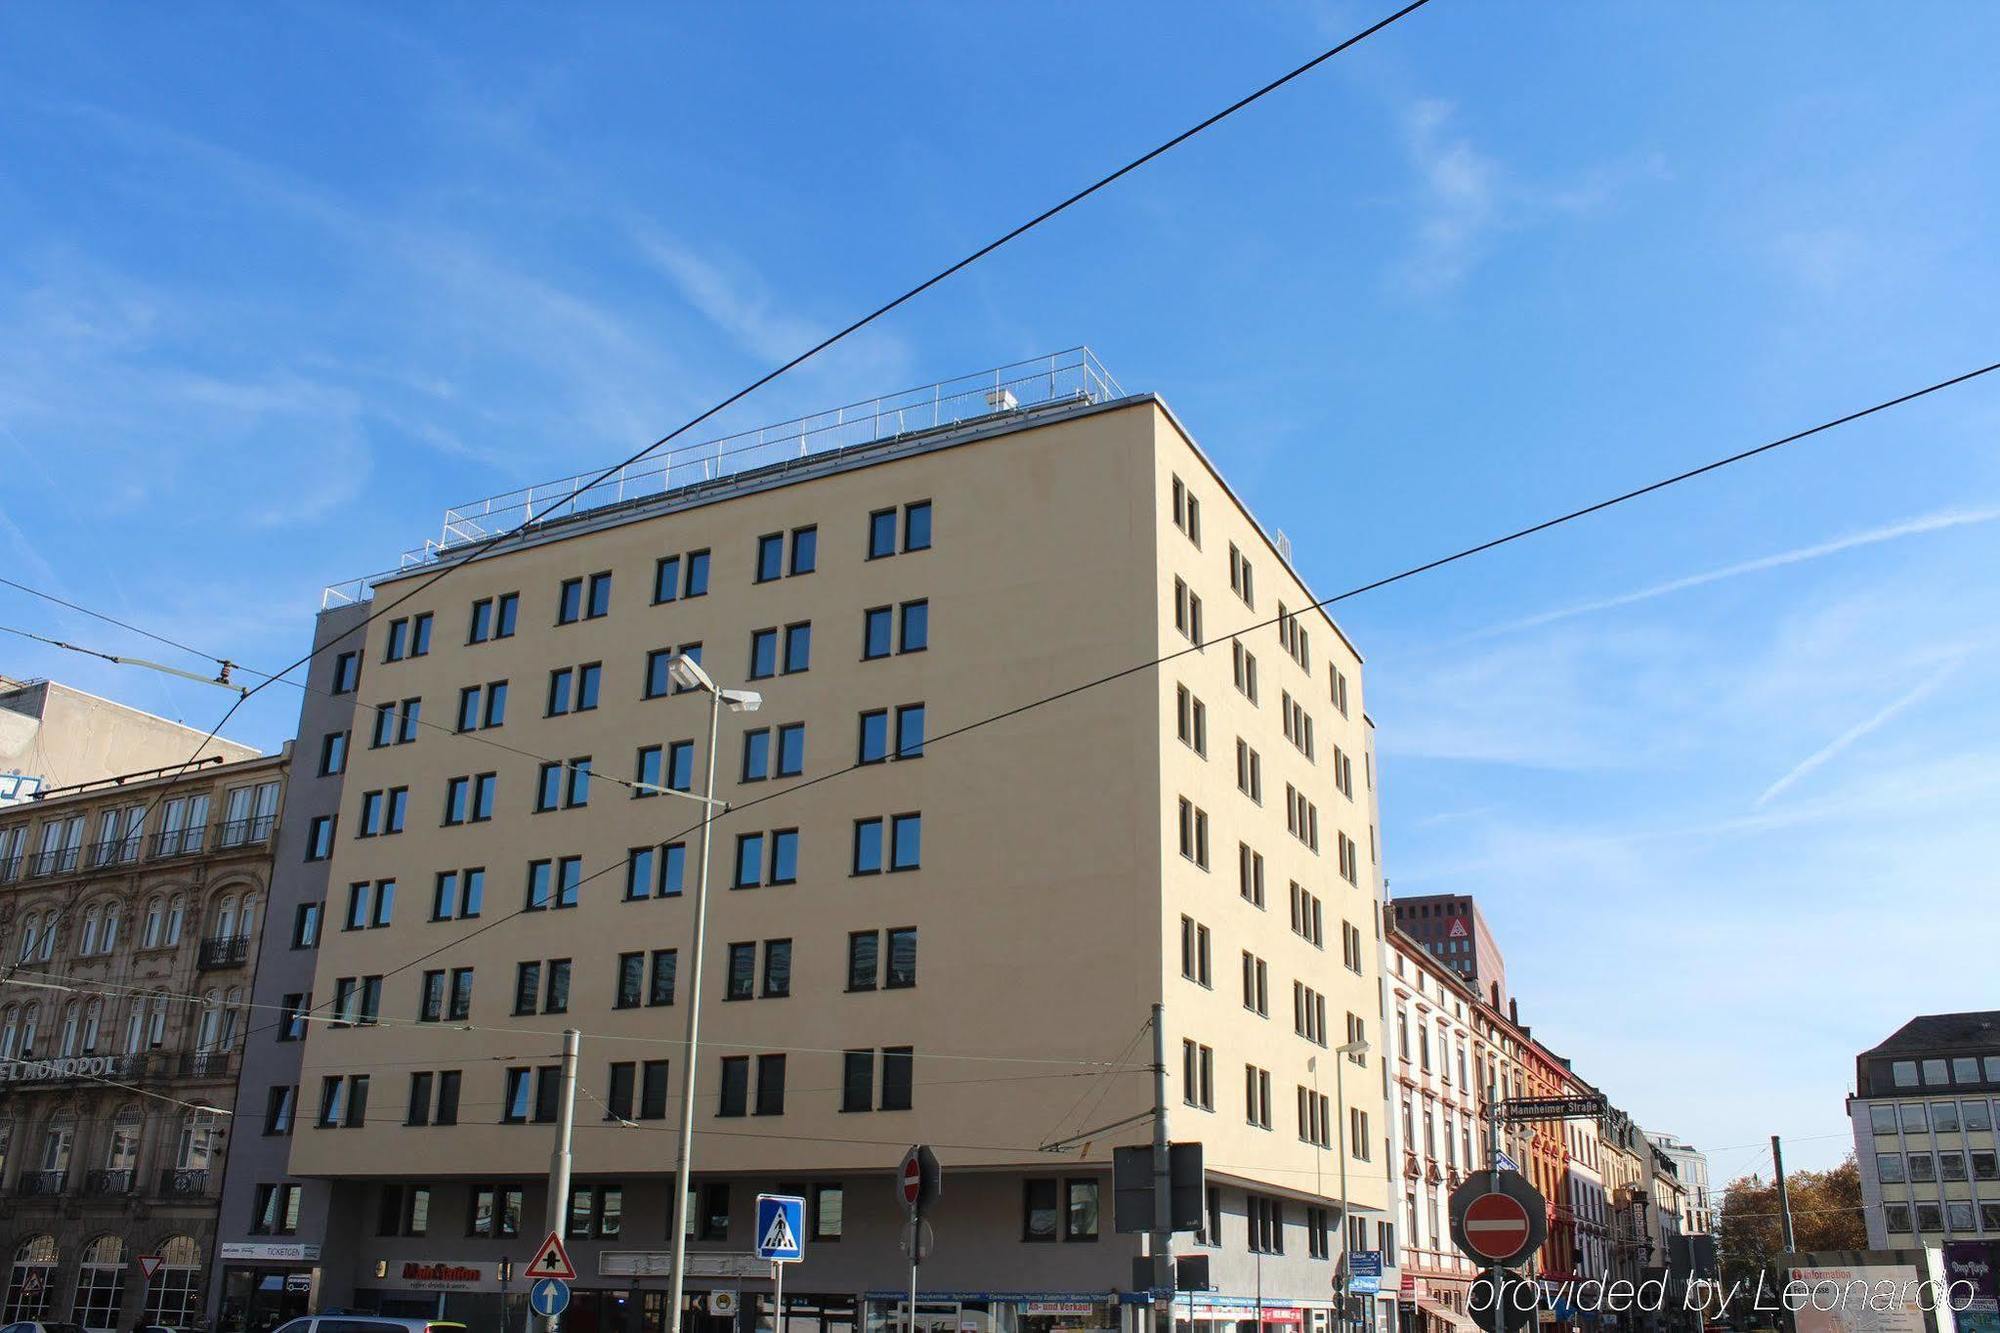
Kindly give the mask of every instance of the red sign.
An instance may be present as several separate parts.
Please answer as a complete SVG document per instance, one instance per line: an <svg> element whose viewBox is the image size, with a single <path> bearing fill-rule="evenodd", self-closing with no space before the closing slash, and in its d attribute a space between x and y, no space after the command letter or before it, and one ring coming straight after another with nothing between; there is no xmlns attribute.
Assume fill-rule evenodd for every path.
<svg viewBox="0 0 2000 1333"><path fill-rule="evenodd" d="M163 1266L164 1262L163 1257L158 1255L140 1255L136 1260L147 1280L154 1278Z"/></svg>
<svg viewBox="0 0 2000 1333"><path fill-rule="evenodd" d="M1466 938L1469 934L1464 918L1452 918L1448 928L1448 936L1453 939Z"/></svg>
<svg viewBox="0 0 2000 1333"><path fill-rule="evenodd" d="M1472 1200L1463 1213L1463 1228L1467 1244L1481 1257L1498 1261L1510 1258L1521 1250L1531 1239L1530 1221L1526 1208L1517 1200L1502 1193L1486 1193Z"/></svg>
<svg viewBox="0 0 2000 1333"><path fill-rule="evenodd" d="M577 1273L559 1235L551 1231L523 1272L524 1278L530 1282L546 1278L574 1281Z"/></svg>
<svg viewBox="0 0 2000 1333"><path fill-rule="evenodd" d="M922 1180L922 1168L917 1151L913 1148L903 1160L900 1172L900 1189L906 1206L915 1207L920 1196Z"/></svg>

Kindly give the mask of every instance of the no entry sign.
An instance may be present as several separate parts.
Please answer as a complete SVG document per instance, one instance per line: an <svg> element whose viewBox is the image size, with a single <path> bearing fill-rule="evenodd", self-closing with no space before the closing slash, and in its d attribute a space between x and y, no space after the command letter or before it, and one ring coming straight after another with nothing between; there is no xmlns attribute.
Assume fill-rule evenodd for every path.
<svg viewBox="0 0 2000 1333"><path fill-rule="evenodd" d="M1535 1252L1546 1239L1545 1203L1539 1192L1519 1173L1505 1171L1477 1171L1450 1196L1451 1231L1454 1242L1463 1253L1484 1264L1506 1266L1517 1264Z"/></svg>

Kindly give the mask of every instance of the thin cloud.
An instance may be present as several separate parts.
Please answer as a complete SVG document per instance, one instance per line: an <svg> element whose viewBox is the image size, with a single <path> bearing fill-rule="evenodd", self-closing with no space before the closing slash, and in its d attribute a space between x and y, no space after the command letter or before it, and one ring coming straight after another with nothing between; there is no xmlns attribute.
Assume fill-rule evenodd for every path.
<svg viewBox="0 0 2000 1333"><path fill-rule="evenodd" d="M1746 575L1803 563L1854 549L1950 529L1988 523L2000 518L2000 507L1971 510L1949 509L1850 534L1846 536L1656 584L1635 591L1555 609L1474 632L1459 639L1460 643L1500 636L1606 610L1612 610Z"/></svg>
<svg viewBox="0 0 2000 1333"><path fill-rule="evenodd" d="M1934 693L1959 666L1963 658L1954 658L1925 680L1800 762L1764 790L1753 803L1753 809L1761 809L1773 799L1855 744Z"/></svg>

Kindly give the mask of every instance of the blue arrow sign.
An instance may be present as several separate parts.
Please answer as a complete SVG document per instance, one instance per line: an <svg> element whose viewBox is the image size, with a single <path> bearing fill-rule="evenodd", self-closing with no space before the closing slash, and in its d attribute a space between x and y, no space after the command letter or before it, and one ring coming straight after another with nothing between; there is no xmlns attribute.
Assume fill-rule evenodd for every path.
<svg viewBox="0 0 2000 1333"><path fill-rule="evenodd" d="M1499 1169L1518 1172L1521 1168L1506 1152L1496 1152L1494 1156Z"/></svg>
<svg viewBox="0 0 2000 1333"><path fill-rule="evenodd" d="M773 1262L791 1262L803 1259L803 1225L805 1201L802 1197L765 1194L759 1194L756 1200L756 1254L758 1258Z"/></svg>
<svg viewBox="0 0 2000 1333"><path fill-rule="evenodd" d="M552 1318L561 1315L570 1303L571 1291L569 1284L559 1279L545 1278L532 1283L529 1296L530 1305L535 1314L547 1318Z"/></svg>

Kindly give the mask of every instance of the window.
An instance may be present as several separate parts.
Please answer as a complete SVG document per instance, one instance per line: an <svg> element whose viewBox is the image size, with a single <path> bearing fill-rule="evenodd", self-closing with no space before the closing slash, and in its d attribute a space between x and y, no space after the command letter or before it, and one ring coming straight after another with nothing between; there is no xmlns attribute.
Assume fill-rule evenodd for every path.
<svg viewBox="0 0 2000 1333"><path fill-rule="evenodd" d="M529 863L525 910L533 911L576 907L581 877L581 857L569 856L553 861L539 860Z"/></svg>
<svg viewBox="0 0 2000 1333"><path fill-rule="evenodd" d="M327 860L331 855L336 826L336 816L329 815L313 817L309 823L305 860L310 862Z"/></svg>
<svg viewBox="0 0 2000 1333"><path fill-rule="evenodd" d="M1316 806L1288 782L1287 787L1287 830L1316 852L1319 846L1317 812Z"/></svg>
<svg viewBox="0 0 2000 1333"><path fill-rule="evenodd" d="M732 887L738 889L753 888L767 884L782 885L796 882L798 851L798 831L793 829L738 835L735 872Z"/></svg>
<svg viewBox="0 0 2000 1333"><path fill-rule="evenodd" d="M1323 921L1321 899L1294 881L1290 886L1291 896L1291 929L1317 947L1323 947L1322 925ZM1359 972L1359 932L1355 932L1355 961L1348 965Z"/></svg>
<svg viewBox="0 0 2000 1333"><path fill-rule="evenodd" d="M323 777L344 774L350 735L348 731L324 734L320 754L318 774Z"/></svg>
<svg viewBox="0 0 2000 1333"><path fill-rule="evenodd" d="M848 991L870 991L878 988L897 989L914 987L916 982L917 930L914 926L878 931L849 932ZM886 973L881 965L886 957Z"/></svg>
<svg viewBox="0 0 2000 1333"><path fill-rule="evenodd" d="M1203 643L1202 628L1202 600L1183 579L1176 577L1174 581L1174 621L1176 630L1191 642L1198 646Z"/></svg>
<svg viewBox="0 0 2000 1333"><path fill-rule="evenodd" d="M476 600L472 603L468 641L475 644L510 637L514 634L518 608L518 593L510 592L497 597Z"/></svg>
<svg viewBox="0 0 2000 1333"><path fill-rule="evenodd" d="M1229 550L1230 586L1248 608L1255 609L1255 600L1253 570L1248 560L1235 544L1231 542Z"/></svg>
<svg viewBox="0 0 2000 1333"><path fill-rule="evenodd" d="M1301 982L1294 981L1295 1034L1322 1047L1327 1046L1326 1013L1325 996Z"/></svg>
<svg viewBox="0 0 2000 1333"><path fill-rule="evenodd" d="M1261 910L1265 905L1265 894L1264 861L1262 855L1245 844L1239 843L1239 896Z"/></svg>
<svg viewBox="0 0 2000 1333"><path fill-rule="evenodd" d="M1172 517L1175 526L1184 533L1197 548L1201 546L1200 523L1200 503L1179 477L1172 478Z"/></svg>
<svg viewBox="0 0 2000 1333"><path fill-rule="evenodd" d="M1369 1121L1367 1111L1349 1107L1350 1131L1348 1142L1349 1155L1355 1160L1364 1161L1370 1160L1371 1150L1369 1135Z"/></svg>
<svg viewBox="0 0 2000 1333"><path fill-rule="evenodd" d="M1353 800L1352 768L1351 760L1337 744L1333 752L1333 770L1336 788L1348 799Z"/></svg>
<svg viewBox="0 0 2000 1333"><path fill-rule="evenodd" d="M440 872L435 878L432 920L437 921L477 918L482 910L485 870L475 867L457 871Z"/></svg>
<svg viewBox="0 0 2000 1333"><path fill-rule="evenodd" d="M931 544L931 502L927 500L903 505L901 512L901 551L905 553L928 549ZM898 554L898 511L894 506L871 512L869 519L868 559L882 559Z"/></svg>
<svg viewBox="0 0 2000 1333"><path fill-rule="evenodd" d="M1330 1236L1330 1225L1331 1210L1325 1207L1308 1205L1305 1210L1305 1221L1308 1238L1309 1257L1322 1260L1329 1258L1331 1253Z"/></svg>
<svg viewBox="0 0 2000 1333"><path fill-rule="evenodd" d="M412 698L374 706L375 720L371 743L371 749L415 742L421 722L421 698Z"/></svg>
<svg viewBox="0 0 2000 1333"><path fill-rule="evenodd" d="M1266 961L1245 950L1242 957L1243 1006L1261 1016L1268 1016L1268 967Z"/></svg>
<svg viewBox="0 0 2000 1333"><path fill-rule="evenodd" d="M710 550L704 549L680 555L670 555L657 560L653 601L657 604L705 595L708 591Z"/></svg>
<svg viewBox="0 0 2000 1333"><path fill-rule="evenodd" d="M537 812L588 805L592 760L589 755L564 761L541 764L535 808Z"/></svg>
<svg viewBox="0 0 2000 1333"><path fill-rule="evenodd" d="M1283 1254L1284 1205L1281 1200L1262 1196L1246 1195L1246 1209L1249 1235L1248 1248L1252 1253Z"/></svg>
<svg viewBox="0 0 2000 1333"><path fill-rule="evenodd" d="M1266 1129L1271 1129L1271 1083L1269 1071L1250 1065L1245 1065L1246 1119L1251 1126Z"/></svg>
<svg viewBox="0 0 2000 1333"><path fill-rule="evenodd" d="M749 1058L745 1056L722 1056L720 1062L720 1083L717 1116L728 1118L745 1116L748 1106Z"/></svg>
<svg viewBox="0 0 2000 1333"><path fill-rule="evenodd" d="M928 645L928 599L920 599L891 606L872 608L864 613L863 660L885 657L895 653L904 654L925 651Z"/></svg>
<svg viewBox="0 0 2000 1333"><path fill-rule="evenodd" d="M391 923L396 880L382 880L373 882L362 881L350 884L345 929L352 930L386 927Z"/></svg>
<svg viewBox="0 0 2000 1333"><path fill-rule="evenodd" d="M279 1184L263 1183L256 1186L250 1232L256 1235L296 1235L299 1220L301 1185L286 1183Z"/></svg>
<svg viewBox="0 0 2000 1333"><path fill-rule="evenodd" d="M1342 921L1343 964L1357 974L1363 972L1363 944L1360 930L1349 922Z"/></svg>
<svg viewBox="0 0 2000 1333"><path fill-rule="evenodd" d="M880 1110L906 1110L911 1108L914 1060L913 1047L889 1047L882 1050L882 1081Z"/></svg>
<svg viewBox="0 0 2000 1333"><path fill-rule="evenodd" d="M1258 701L1258 683L1256 659L1240 641L1232 641L1233 680L1237 689L1254 704Z"/></svg>
<svg viewBox="0 0 2000 1333"><path fill-rule="evenodd" d="M583 619L600 618L608 614L612 583L611 572L599 572L586 578L574 578L563 581L559 589L558 624L571 624Z"/></svg>
<svg viewBox="0 0 2000 1333"><path fill-rule="evenodd" d="M817 527L809 526L793 529L791 535L791 553L788 569L788 576L797 576L814 572L816 568Z"/></svg>
<svg viewBox="0 0 2000 1333"><path fill-rule="evenodd" d="M457 725L458 732L467 732L503 726L508 686L506 681L496 681L483 686L477 685L461 688Z"/></svg>
<svg viewBox="0 0 2000 1333"><path fill-rule="evenodd" d="M427 1234L431 1192L429 1186L386 1184L381 1186L378 1201L377 1234L384 1236L422 1237Z"/></svg>
<svg viewBox="0 0 2000 1333"><path fill-rule="evenodd" d="M292 1134L296 1111L297 1089L295 1085L271 1086L267 1092L267 1101L263 1133L268 1136L283 1136Z"/></svg>
<svg viewBox="0 0 2000 1333"><path fill-rule="evenodd" d="M292 945L294 949L316 948L318 944L321 920L324 908L323 903L300 903L295 912Z"/></svg>
<svg viewBox="0 0 2000 1333"><path fill-rule="evenodd" d="M365 1122L369 1075L354 1074L345 1076L333 1075L323 1077L320 1110L317 1122L319 1128L361 1127Z"/></svg>
<svg viewBox="0 0 2000 1333"><path fill-rule="evenodd" d="M844 1227L844 1189L840 1183L814 1184L811 1200L810 1228L813 1240L831 1242L841 1239Z"/></svg>
<svg viewBox="0 0 2000 1333"><path fill-rule="evenodd" d="M852 875L880 874L885 868L892 872L918 869L921 863L921 814L911 813L882 818L867 818L854 821Z"/></svg>
<svg viewBox="0 0 2000 1333"><path fill-rule="evenodd" d="M1209 867L1208 820L1207 813L1195 806L1185 797L1179 799L1178 833L1180 854L1206 871Z"/></svg>
<svg viewBox="0 0 2000 1333"><path fill-rule="evenodd" d="M1192 1040L1183 1040L1183 1089L1186 1105L1213 1111L1213 1050Z"/></svg>
<svg viewBox="0 0 2000 1333"><path fill-rule="evenodd" d="M1358 886L1358 846L1342 832L1337 834L1339 865L1339 872L1344 879ZM1313 830L1316 836L1316 811L1314 811Z"/></svg>
<svg viewBox="0 0 2000 1333"><path fill-rule="evenodd" d="M357 689L360 669L360 655L358 651L349 651L338 654L335 660L331 688L331 692L336 695L350 693Z"/></svg>
<svg viewBox="0 0 2000 1333"><path fill-rule="evenodd" d="M469 1187L468 1236L483 1238L511 1238L519 1236L524 1204L524 1191L519 1187L475 1185Z"/></svg>
<svg viewBox="0 0 2000 1333"><path fill-rule="evenodd" d="M791 530L791 558L788 566L785 558L786 534L782 532L768 534L758 537L754 581L760 583L813 572L816 567L816 526Z"/></svg>
<svg viewBox="0 0 2000 1333"><path fill-rule="evenodd" d="M1344 717L1349 716L1347 678L1338 668L1329 664L1331 702Z"/></svg>
<svg viewBox="0 0 2000 1333"><path fill-rule="evenodd" d="M600 663L589 663L573 667L556 668L550 672L547 702L547 715L552 717L577 712L594 710L598 705L602 669Z"/></svg>
<svg viewBox="0 0 2000 1333"><path fill-rule="evenodd" d="M1248 796L1256 803L1262 804L1261 770L1261 756L1255 749L1249 746L1245 740L1238 738L1236 745L1237 784L1241 792Z"/></svg>
<svg viewBox="0 0 2000 1333"><path fill-rule="evenodd" d="M584 1238L615 1239L622 1234L622 1186L615 1184L575 1185L571 1191L568 1235Z"/></svg>
<svg viewBox="0 0 2000 1333"><path fill-rule="evenodd" d="M1183 685L1177 687L1176 731L1178 739L1201 756L1206 757L1206 706Z"/></svg>
<svg viewBox="0 0 2000 1333"><path fill-rule="evenodd" d="M783 1115L786 1060L785 1054L762 1054L757 1057L756 1064L757 1085L754 1114L761 1116Z"/></svg>
<svg viewBox="0 0 2000 1333"><path fill-rule="evenodd" d="M1184 978L1206 987L1212 987L1211 962L1211 938L1209 928L1184 915L1181 919L1181 936L1182 974Z"/></svg>

